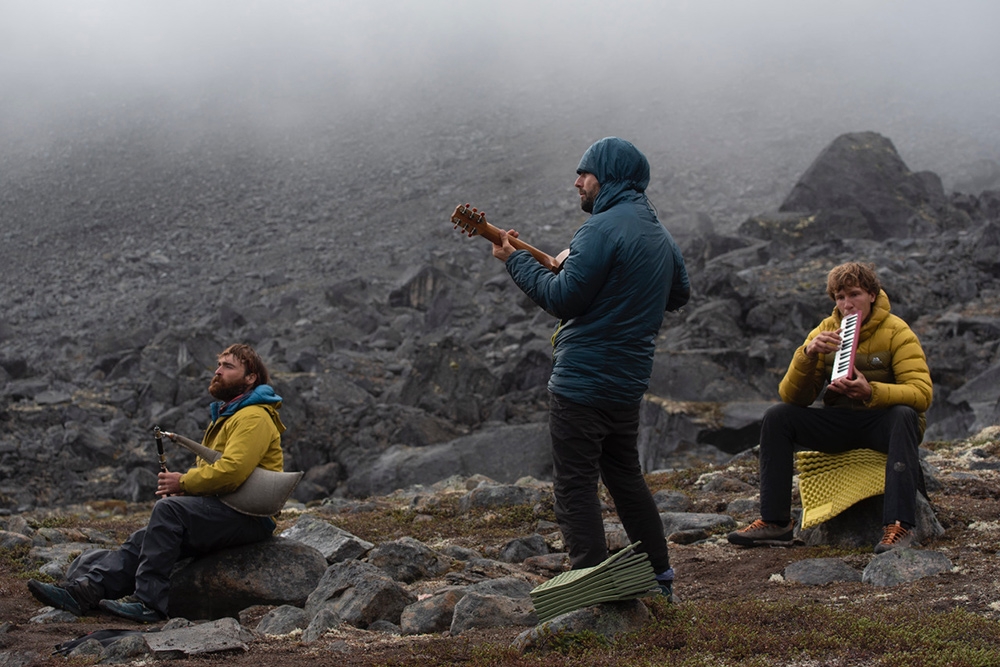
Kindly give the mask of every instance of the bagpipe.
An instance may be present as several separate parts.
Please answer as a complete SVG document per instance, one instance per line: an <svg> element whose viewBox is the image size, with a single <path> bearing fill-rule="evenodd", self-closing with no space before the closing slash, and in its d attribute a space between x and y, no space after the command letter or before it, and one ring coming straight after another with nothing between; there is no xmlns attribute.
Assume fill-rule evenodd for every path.
<svg viewBox="0 0 1000 667"><path fill-rule="evenodd" d="M272 516L280 512L292 492L305 473L301 471L295 472L277 471L256 467L239 488L232 492L217 496L222 503L241 513L253 516ZM158 452L160 468L163 473L167 471L162 438L166 437L187 449L211 465L221 457L222 453L175 433L163 431L156 425L153 430Z"/></svg>

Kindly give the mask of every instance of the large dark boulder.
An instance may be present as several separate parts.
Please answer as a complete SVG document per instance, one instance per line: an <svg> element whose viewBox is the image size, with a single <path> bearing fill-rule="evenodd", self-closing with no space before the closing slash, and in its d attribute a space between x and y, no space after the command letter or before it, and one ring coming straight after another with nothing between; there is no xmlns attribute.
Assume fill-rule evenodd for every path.
<svg viewBox="0 0 1000 667"><path fill-rule="evenodd" d="M254 605L304 605L328 567L327 561L317 549L293 540L276 537L262 542L220 551L179 564L172 574L169 607L170 616L191 619L216 619L224 617L238 617L241 610Z"/></svg>
<svg viewBox="0 0 1000 667"><path fill-rule="evenodd" d="M950 221L943 187L939 177L928 172L915 173L910 171L889 139L875 132L859 132L840 135L820 154L795 185L780 207L779 212L823 212L812 220L807 216L791 221L794 226L814 224L833 229L849 238L872 238L907 237L942 231Z"/></svg>
<svg viewBox="0 0 1000 667"><path fill-rule="evenodd" d="M384 494L416 484L432 484L453 475L469 476L481 474L501 482L513 482L525 475L548 480L551 476L551 446L547 423L536 423L521 425L497 425L445 443L423 447L395 446L386 451L366 470L353 475L348 486L351 493L358 496Z"/></svg>
<svg viewBox="0 0 1000 667"><path fill-rule="evenodd" d="M883 532L883 495L877 495L858 502L832 518L814 527L801 531L799 537L809 546L827 545L842 548L862 548L874 546L881 540ZM927 498L918 492L917 496L915 536L916 540L924 546L943 535L944 529L936 518L933 508Z"/></svg>
<svg viewBox="0 0 1000 667"><path fill-rule="evenodd" d="M947 398L947 402L952 405L965 405L971 410L976 419L966 430L977 431L997 423L1000 416L1000 364L994 364L982 373L972 378L961 387L950 394Z"/></svg>
<svg viewBox="0 0 1000 667"><path fill-rule="evenodd" d="M344 622L359 628L366 628L377 621L382 620L395 624L399 623L403 609L417 601L417 597L408 591L377 566L357 560L349 560L329 566L322 576L314 591L309 595L304 608L310 618L314 618L325 609L336 613Z"/></svg>
<svg viewBox="0 0 1000 667"><path fill-rule="evenodd" d="M446 338L420 347L415 351L412 368L402 387L399 398L404 405L415 406L458 423L472 426L480 423L488 416L491 405L497 398L500 381L481 359L481 355L462 342L451 338Z"/></svg>
<svg viewBox="0 0 1000 667"><path fill-rule="evenodd" d="M995 277L1000 276L1000 222L991 220L975 231L972 236L974 245L972 252L972 259L976 266Z"/></svg>

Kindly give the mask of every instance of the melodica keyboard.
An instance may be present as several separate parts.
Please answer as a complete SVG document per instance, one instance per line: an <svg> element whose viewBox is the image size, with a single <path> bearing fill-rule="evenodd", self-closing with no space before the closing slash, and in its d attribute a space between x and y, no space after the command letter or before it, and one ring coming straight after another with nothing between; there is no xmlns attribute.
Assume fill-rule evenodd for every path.
<svg viewBox="0 0 1000 667"><path fill-rule="evenodd" d="M844 377L853 378L855 359L858 341L858 313L853 313L842 318L841 337L841 343L835 354L832 373L831 381Z"/></svg>

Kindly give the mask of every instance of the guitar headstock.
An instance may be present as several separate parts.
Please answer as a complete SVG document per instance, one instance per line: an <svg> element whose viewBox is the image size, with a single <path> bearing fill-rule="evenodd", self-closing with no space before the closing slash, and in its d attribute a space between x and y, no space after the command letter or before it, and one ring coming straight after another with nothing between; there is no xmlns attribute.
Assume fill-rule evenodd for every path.
<svg viewBox="0 0 1000 667"><path fill-rule="evenodd" d="M469 204L457 206L451 218L455 228L471 237L482 233L487 227L489 223L486 220L485 213L480 211Z"/></svg>

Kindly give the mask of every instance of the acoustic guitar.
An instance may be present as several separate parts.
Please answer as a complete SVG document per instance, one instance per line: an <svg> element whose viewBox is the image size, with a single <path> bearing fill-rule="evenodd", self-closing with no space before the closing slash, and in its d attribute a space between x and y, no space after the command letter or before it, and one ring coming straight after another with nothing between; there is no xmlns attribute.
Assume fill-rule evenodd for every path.
<svg viewBox="0 0 1000 667"><path fill-rule="evenodd" d="M471 237L478 235L496 245L500 245L500 230L487 221L484 213L468 204L457 206L451 218L455 228ZM509 243L516 249L526 250L542 265L554 273L559 273L569 251L565 250L555 257L551 256L523 241L518 238L508 236Z"/></svg>

